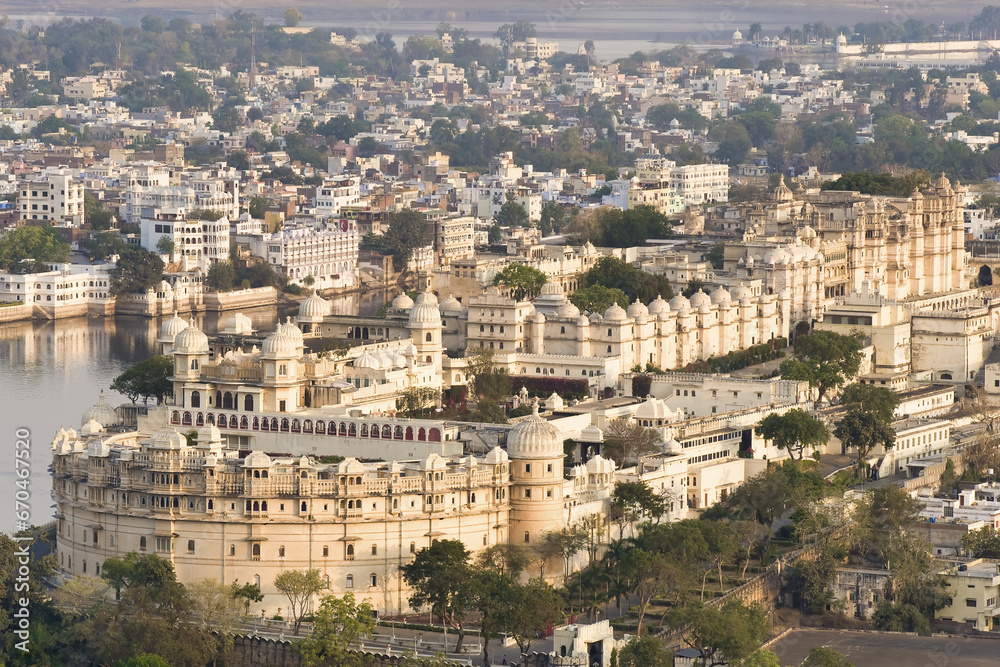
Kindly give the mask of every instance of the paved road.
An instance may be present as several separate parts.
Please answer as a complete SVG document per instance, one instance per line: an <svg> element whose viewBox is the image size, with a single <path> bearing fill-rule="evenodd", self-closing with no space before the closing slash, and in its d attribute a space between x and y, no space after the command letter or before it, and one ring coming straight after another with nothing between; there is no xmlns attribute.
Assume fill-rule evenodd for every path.
<svg viewBox="0 0 1000 667"><path fill-rule="evenodd" d="M904 665L908 667L996 667L1000 662L1000 640L944 636L922 637L894 634L884 634L837 630L796 630L769 647L778 657L781 665L799 665L813 646L825 646L835 649L856 665L874 667Z"/></svg>

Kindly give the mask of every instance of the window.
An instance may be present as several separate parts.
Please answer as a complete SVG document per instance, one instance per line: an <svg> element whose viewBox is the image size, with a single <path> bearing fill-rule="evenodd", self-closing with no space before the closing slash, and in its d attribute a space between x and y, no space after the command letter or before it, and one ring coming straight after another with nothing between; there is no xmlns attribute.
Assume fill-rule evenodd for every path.
<svg viewBox="0 0 1000 667"><path fill-rule="evenodd" d="M285 556L285 546L281 545L278 550L278 554L279 558L284 558Z"/></svg>
<svg viewBox="0 0 1000 667"><path fill-rule="evenodd" d="M253 544L252 549L252 560L260 560L260 556L261 552L260 544Z"/></svg>
<svg viewBox="0 0 1000 667"><path fill-rule="evenodd" d="M349 560L353 560L354 556L354 545L350 544L348 545L347 546L347 559Z"/></svg>
<svg viewBox="0 0 1000 667"><path fill-rule="evenodd" d="M971 607L973 608L977 607L977 602L976 600L971 598L967 598L965 601L967 607Z"/></svg>
<svg viewBox="0 0 1000 667"><path fill-rule="evenodd" d="M345 587L348 588L353 588L354 586L354 580L353 575L348 575L347 574Z"/></svg>
<svg viewBox="0 0 1000 667"><path fill-rule="evenodd" d="M324 545L322 549L322 553L323 557L328 557L329 555L329 547L328 545Z"/></svg>
<svg viewBox="0 0 1000 667"><path fill-rule="evenodd" d="M145 551L147 547L146 538L145 536L141 536L139 542L139 548L141 551Z"/></svg>
<svg viewBox="0 0 1000 667"><path fill-rule="evenodd" d="M531 497L531 489L529 488L530 489L525 489L525 496L523 496L527 499L530 499Z"/></svg>
<svg viewBox="0 0 1000 667"><path fill-rule="evenodd" d="M373 556L377 556L378 554L378 550L377 545L373 544L371 547L371 555Z"/></svg>
<svg viewBox="0 0 1000 667"><path fill-rule="evenodd" d="M525 472L526 474L530 474L531 470L531 465L529 464L525 464Z"/></svg>
<svg viewBox="0 0 1000 667"><path fill-rule="evenodd" d="M231 544L230 547L230 556L235 556L236 554L236 549L235 544Z"/></svg>
<svg viewBox="0 0 1000 667"><path fill-rule="evenodd" d="M530 534L527 530L524 534L524 543L529 543L530 541Z"/></svg>
<svg viewBox="0 0 1000 667"><path fill-rule="evenodd" d="M416 550L414 541L413 543L412 541L409 546L409 551L411 554L415 554Z"/></svg>
<svg viewBox="0 0 1000 667"><path fill-rule="evenodd" d="M193 540L189 540L187 545L187 549L188 553L194 553L195 551L195 541Z"/></svg>
<svg viewBox="0 0 1000 667"><path fill-rule="evenodd" d="M370 586L372 587L376 587L377 585L377 575L373 572L370 576Z"/></svg>

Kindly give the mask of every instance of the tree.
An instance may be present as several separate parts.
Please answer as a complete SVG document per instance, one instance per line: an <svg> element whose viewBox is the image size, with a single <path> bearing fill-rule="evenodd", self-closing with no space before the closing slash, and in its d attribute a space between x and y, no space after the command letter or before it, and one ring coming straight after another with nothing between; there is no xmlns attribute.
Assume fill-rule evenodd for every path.
<svg viewBox="0 0 1000 667"><path fill-rule="evenodd" d="M284 25L287 27L293 27L298 26L300 22L304 19L304 15L294 7L290 7L283 13Z"/></svg>
<svg viewBox="0 0 1000 667"><path fill-rule="evenodd" d="M239 584L238 580L231 583L232 596L243 605L245 617L250 615L250 604L263 601L263 595L258 584L254 583Z"/></svg>
<svg viewBox="0 0 1000 667"><path fill-rule="evenodd" d="M529 222L528 212L519 202L516 195L512 192L508 192L505 201L495 215L494 220L501 226L513 227L518 226L526 227Z"/></svg>
<svg viewBox="0 0 1000 667"><path fill-rule="evenodd" d="M1000 532L991 526L986 526L980 529L967 531L962 537L962 550L974 558L1000 559Z"/></svg>
<svg viewBox="0 0 1000 667"><path fill-rule="evenodd" d="M413 386L402 390L399 395L396 401L398 411L407 416L412 417L417 417L425 414L428 409L433 407L436 401L440 400L440 390L432 387Z"/></svg>
<svg viewBox="0 0 1000 667"><path fill-rule="evenodd" d="M419 550L413 562L403 565L401 569L405 581L414 591L408 600L414 609L429 605L433 614L442 617L443 621L454 628L458 634L454 653L459 653L464 640L466 618L475 607L477 596L477 583L468 561L469 553L462 542L457 540L438 540L429 547Z"/></svg>
<svg viewBox="0 0 1000 667"><path fill-rule="evenodd" d="M661 498L653 492L647 484L641 481L631 482L622 481L616 484L612 493L611 504L609 515L617 519L621 522L619 533L623 536L625 525L632 525L642 519L658 521L664 512L664 506Z"/></svg>
<svg viewBox="0 0 1000 667"><path fill-rule="evenodd" d="M328 595L323 597L319 608L314 615L314 628L309 637L295 644L304 665L308 667L319 665L334 665L348 667L361 667L367 664L366 656L350 649L351 644L374 634L376 624L374 609L368 601L357 603L351 592L342 597Z"/></svg>
<svg viewBox="0 0 1000 667"><path fill-rule="evenodd" d="M911 632L928 637L931 633L929 619L915 605L895 603L883 600L878 604L872 617L872 624L875 629L887 632Z"/></svg>
<svg viewBox="0 0 1000 667"><path fill-rule="evenodd" d="M508 616L505 620L505 626L518 645L522 655L526 655L533 640L562 617L562 600L558 593L547 583L539 579L533 579L524 585L514 584L510 587L506 602L509 606Z"/></svg>
<svg viewBox="0 0 1000 667"><path fill-rule="evenodd" d="M205 280L208 287L219 292L228 292L234 289L237 279L237 273L231 261L223 260L211 265Z"/></svg>
<svg viewBox="0 0 1000 667"><path fill-rule="evenodd" d="M248 153L244 150L233 150L227 157L227 166L231 167L239 171L246 171L250 169L251 165Z"/></svg>
<svg viewBox="0 0 1000 667"><path fill-rule="evenodd" d="M239 626L241 601L234 596L233 587L225 585L212 578L207 578L199 581L193 582L186 587L190 597L193 615L199 622L200 627L207 631L216 631L223 635L231 635Z"/></svg>
<svg viewBox="0 0 1000 667"><path fill-rule="evenodd" d="M311 604L313 596L325 589L326 585L319 570L311 569L306 571L290 570L280 573L274 580L275 587L288 598L290 606L289 611L293 621L293 632L297 636L302 621L302 617L306 610Z"/></svg>
<svg viewBox="0 0 1000 667"><path fill-rule="evenodd" d="M811 648L804 661L801 667L854 667L853 663L849 662L844 656L835 650L824 646L816 646Z"/></svg>
<svg viewBox="0 0 1000 667"><path fill-rule="evenodd" d="M968 392L966 401L976 420L986 425L988 431L992 433L995 429L998 417L998 411L996 406L992 404L992 400L984 388L973 385Z"/></svg>
<svg viewBox="0 0 1000 667"><path fill-rule="evenodd" d="M252 218L259 220L264 218L268 207L270 206L270 202L266 197L260 196L254 196L250 198L248 205L248 212Z"/></svg>
<svg viewBox="0 0 1000 667"><path fill-rule="evenodd" d="M212 113L212 129L220 132L233 133L243 126L243 119L237 109L232 106L221 106Z"/></svg>
<svg viewBox="0 0 1000 667"><path fill-rule="evenodd" d="M158 655L153 653L143 653L132 657L125 661L119 661L118 667L169 667L169 663L165 659Z"/></svg>
<svg viewBox="0 0 1000 667"><path fill-rule="evenodd" d="M733 600L720 607L707 607L691 606L677 610L672 614L675 624L679 621L686 626L683 632L684 642L699 652L703 664L708 667L741 661L755 651L766 640L769 627L765 613L756 603L746 607L740 600Z"/></svg>
<svg viewBox="0 0 1000 667"><path fill-rule="evenodd" d="M174 242L169 236L163 236L157 241L156 248L160 254L172 256L174 250Z"/></svg>
<svg viewBox="0 0 1000 667"><path fill-rule="evenodd" d="M599 284L611 288L621 289L627 296L630 302L637 299L644 303L648 303L659 297L669 299L674 295L668 279L664 276L656 276L637 269L627 262L612 256L603 256L589 270L580 275L579 285L584 288Z"/></svg>
<svg viewBox="0 0 1000 667"><path fill-rule="evenodd" d="M741 578L745 579L747 569L753 553L756 548L763 543L771 536L771 532L769 528L754 521L740 520L732 524L734 532L741 544L744 550L743 557L744 561L743 568L741 572Z"/></svg>
<svg viewBox="0 0 1000 667"><path fill-rule="evenodd" d="M725 245L721 242L712 246L712 248L702 255L702 260L707 261L712 264L713 268L720 270L724 268Z"/></svg>
<svg viewBox="0 0 1000 667"><path fill-rule="evenodd" d="M890 423L895 420L895 411L900 402L899 395L889 389L869 384L853 383L845 387L841 395L841 404L850 411L862 411L871 413L884 423Z"/></svg>
<svg viewBox="0 0 1000 667"><path fill-rule="evenodd" d="M173 373L173 360L171 356L165 355L154 355L129 367L121 374L116 377L110 386L111 389L126 396L134 403L140 396L145 404L151 396L156 398L158 404L162 403L165 398L172 395L173 385L170 379Z"/></svg>
<svg viewBox="0 0 1000 667"><path fill-rule="evenodd" d="M547 280L546 275L538 269L519 263L513 263L506 266L494 276L493 284L508 291L513 299L517 301L530 300L536 298Z"/></svg>
<svg viewBox="0 0 1000 667"><path fill-rule="evenodd" d="M857 465L860 474L869 455L877 447L881 445L884 451L888 451L895 441L896 434L892 427L874 413L860 410L853 410L848 412L842 420L838 422L834 434L839 438L846 448L855 448L858 458Z"/></svg>
<svg viewBox="0 0 1000 667"><path fill-rule="evenodd" d="M127 245L121 249L118 260L111 274L111 292L116 295L135 293L144 293L149 290L157 288L162 280L165 266L161 258L156 254L135 246Z"/></svg>
<svg viewBox="0 0 1000 667"><path fill-rule="evenodd" d="M605 287L604 285L596 284L576 290L568 299L583 312L603 313L612 305L616 303L625 309L629 304L628 296L621 289Z"/></svg>
<svg viewBox="0 0 1000 667"><path fill-rule="evenodd" d="M56 229L45 226L26 226L9 231L0 238L0 268L11 273L35 273L49 270L48 265L67 261L70 249L69 244L64 241Z"/></svg>
<svg viewBox="0 0 1000 667"><path fill-rule="evenodd" d="M467 348L465 356L467 375L471 378L469 382L477 404L477 418L491 423L505 423L507 419L500 403L511 395L512 384L508 369L496 365L494 349L483 346Z"/></svg>
<svg viewBox="0 0 1000 667"><path fill-rule="evenodd" d="M601 451L606 457L614 460L619 468L628 463L637 462L639 458L645 455L658 452L661 440L659 433L656 429L644 427L638 422L630 418L618 418L607 422L604 432L604 443Z"/></svg>
<svg viewBox="0 0 1000 667"><path fill-rule="evenodd" d="M617 656L618 667L672 667L674 663L673 653L668 649L665 642L662 638L655 635L644 634L633 638L618 651Z"/></svg>
<svg viewBox="0 0 1000 667"><path fill-rule="evenodd" d="M772 413L765 417L755 428L755 433L759 436L771 441L780 449L787 450L792 460L801 460L806 450L823 446L829 439L830 433L826 426L820 421L803 410L797 408L789 410L783 414Z"/></svg>
<svg viewBox="0 0 1000 667"><path fill-rule="evenodd" d="M388 227L382 239L382 244L386 252L393 256L395 266L397 271L403 271L409 262L415 250L431 244L433 235L433 231L430 224L421 212L411 209L405 209L390 214Z"/></svg>

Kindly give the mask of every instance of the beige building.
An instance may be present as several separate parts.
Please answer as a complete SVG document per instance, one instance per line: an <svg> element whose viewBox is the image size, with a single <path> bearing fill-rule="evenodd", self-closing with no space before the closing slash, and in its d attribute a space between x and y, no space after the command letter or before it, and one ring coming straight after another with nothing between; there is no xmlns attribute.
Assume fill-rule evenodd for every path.
<svg viewBox="0 0 1000 667"><path fill-rule="evenodd" d="M73 227L79 227L85 223L84 198L84 189L82 184L76 183L68 171L62 169L43 173L22 181L19 185L19 194L17 206L21 219L50 221L55 224Z"/></svg>
<svg viewBox="0 0 1000 667"><path fill-rule="evenodd" d="M965 563L959 564L944 573L949 603L934 615L939 619L968 624L977 630L988 631L1000 629L1000 623L997 619L1000 615L1000 607L997 602L1000 598L1000 572L997 561L977 559Z"/></svg>

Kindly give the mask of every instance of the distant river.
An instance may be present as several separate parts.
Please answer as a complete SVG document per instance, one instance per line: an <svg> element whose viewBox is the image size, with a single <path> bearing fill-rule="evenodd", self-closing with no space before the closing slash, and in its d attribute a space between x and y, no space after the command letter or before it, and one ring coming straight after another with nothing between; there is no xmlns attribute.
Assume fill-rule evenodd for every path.
<svg viewBox="0 0 1000 667"><path fill-rule="evenodd" d="M25 322L0 325L0 530L11 533L14 529L15 477L14 450L15 430L24 427L31 432L31 466L30 489L31 521L38 526L52 520L51 482L48 471L51 460L51 443L60 426L80 430L83 412L96 402L103 388L107 402L114 406L128 401L107 389L115 377L131 364L158 352L156 342L163 319L125 318L92 319L82 317L48 322ZM373 314L386 300L386 294L371 293L364 296L350 295L333 300L334 312L340 314ZM274 308L243 310L259 331L274 330L279 315ZM197 326L210 333L217 331L233 313L196 315Z"/></svg>

